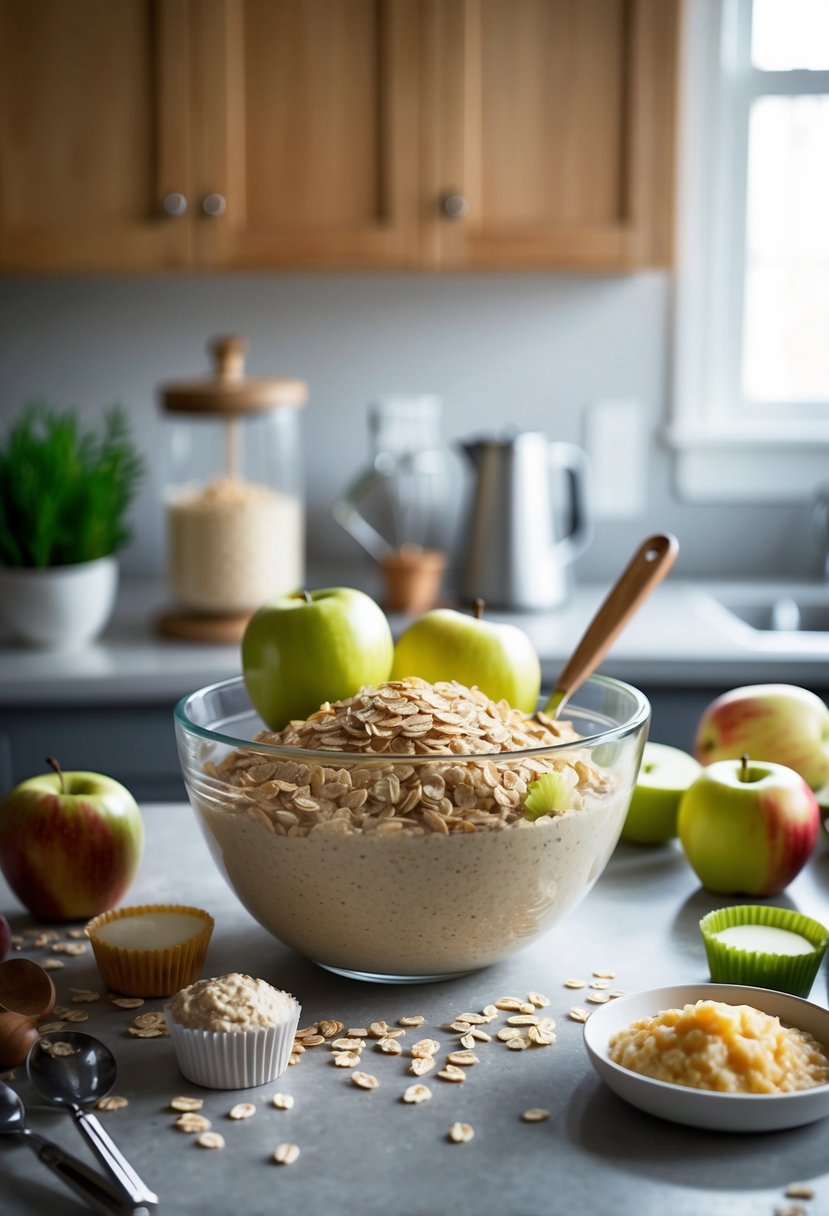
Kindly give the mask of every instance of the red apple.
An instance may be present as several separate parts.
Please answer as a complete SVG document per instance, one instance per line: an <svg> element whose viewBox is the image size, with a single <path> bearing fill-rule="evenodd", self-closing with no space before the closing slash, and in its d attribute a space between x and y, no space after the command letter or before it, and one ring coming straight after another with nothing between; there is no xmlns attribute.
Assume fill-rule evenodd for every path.
<svg viewBox="0 0 829 1216"><path fill-rule="evenodd" d="M808 690L787 684L764 684L737 688L718 697L704 711L698 727L694 748L697 758L704 764L727 759L737 759L746 753L756 759L780 764L797 771L812 789L817 789L829 781L829 709L822 699Z"/></svg>
<svg viewBox="0 0 829 1216"><path fill-rule="evenodd" d="M679 838L685 854L704 887L715 893L766 896L782 891L801 870L814 848L820 824L819 806L813 793L797 772L784 766L763 761L750 761L745 757L738 761L726 760L713 763L689 786L680 803L677 824Z"/></svg>
<svg viewBox="0 0 829 1216"><path fill-rule="evenodd" d="M126 787L108 777L86 772L61 772L58 765L49 758L56 771L32 778L13 788L0 806L0 866L14 894L39 921L85 920L116 905L126 892L134 876L143 848L143 824L138 806Z"/></svg>

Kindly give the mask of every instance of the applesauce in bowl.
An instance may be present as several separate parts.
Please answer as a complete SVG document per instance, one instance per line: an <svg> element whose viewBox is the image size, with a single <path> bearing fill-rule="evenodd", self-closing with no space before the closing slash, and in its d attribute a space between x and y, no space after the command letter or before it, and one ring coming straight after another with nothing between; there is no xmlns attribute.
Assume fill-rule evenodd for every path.
<svg viewBox="0 0 829 1216"><path fill-rule="evenodd" d="M417 680L390 682L330 705L278 732L267 731L253 709L241 676L184 696L175 709L177 743L188 795L218 866L245 907L275 937L333 972L375 981L414 982L451 977L488 965L526 945L566 915L592 887L616 846L635 783L651 711L644 694L619 681L594 675L567 705L562 721L553 722L540 712L531 717L455 683L433 685Z"/></svg>

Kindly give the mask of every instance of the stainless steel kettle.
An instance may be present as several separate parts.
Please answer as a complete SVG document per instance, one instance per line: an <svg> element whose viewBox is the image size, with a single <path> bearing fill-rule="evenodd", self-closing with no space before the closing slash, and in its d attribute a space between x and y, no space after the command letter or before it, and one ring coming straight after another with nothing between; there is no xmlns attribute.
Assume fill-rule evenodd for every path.
<svg viewBox="0 0 829 1216"><path fill-rule="evenodd" d="M492 607L521 610L548 609L566 602L571 588L570 564L591 541L592 529L587 503L587 455L574 444L549 441L542 432L518 432L508 437L488 437L459 443L472 465L476 476L467 530L461 550L461 597L466 603L482 597ZM562 488L568 504L562 523Z"/></svg>

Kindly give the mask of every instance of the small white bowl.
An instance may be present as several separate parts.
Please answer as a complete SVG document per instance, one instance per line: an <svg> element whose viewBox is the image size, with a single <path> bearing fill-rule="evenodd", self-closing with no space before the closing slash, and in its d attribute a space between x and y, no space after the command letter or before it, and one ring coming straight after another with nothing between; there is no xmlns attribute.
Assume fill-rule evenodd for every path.
<svg viewBox="0 0 829 1216"><path fill-rule="evenodd" d="M806 1031L829 1048L829 1011L806 1000L784 993L755 987L720 984L697 984L651 989L615 999L593 1012L584 1026L584 1041L591 1061L599 1076L619 1097L646 1112L674 1122L708 1129L737 1132L760 1132L788 1129L829 1116L829 1084L785 1094L744 1094L699 1090L649 1078L614 1063L607 1055L610 1037L636 1020L701 1000L713 1000L734 1005L745 1004L779 1018L784 1024Z"/></svg>

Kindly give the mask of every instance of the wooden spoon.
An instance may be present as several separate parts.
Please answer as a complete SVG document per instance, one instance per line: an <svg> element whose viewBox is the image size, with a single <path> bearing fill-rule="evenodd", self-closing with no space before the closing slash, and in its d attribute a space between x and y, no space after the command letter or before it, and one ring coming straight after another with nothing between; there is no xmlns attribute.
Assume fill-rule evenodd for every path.
<svg viewBox="0 0 829 1216"><path fill-rule="evenodd" d="M48 972L39 964L33 960L22 958L13 958L0 963L0 1010L23 1014L36 1020L49 1014L54 1007L56 999L55 986Z"/></svg>
<svg viewBox="0 0 829 1216"><path fill-rule="evenodd" d="M552 718L559 716L563 705L599 665L624 627L651 592L663 579L676 560L679 549L678 541L673 535L667 533L650 535L639 547L603 602L558 678L554 689L543 711Z"/></svg>

